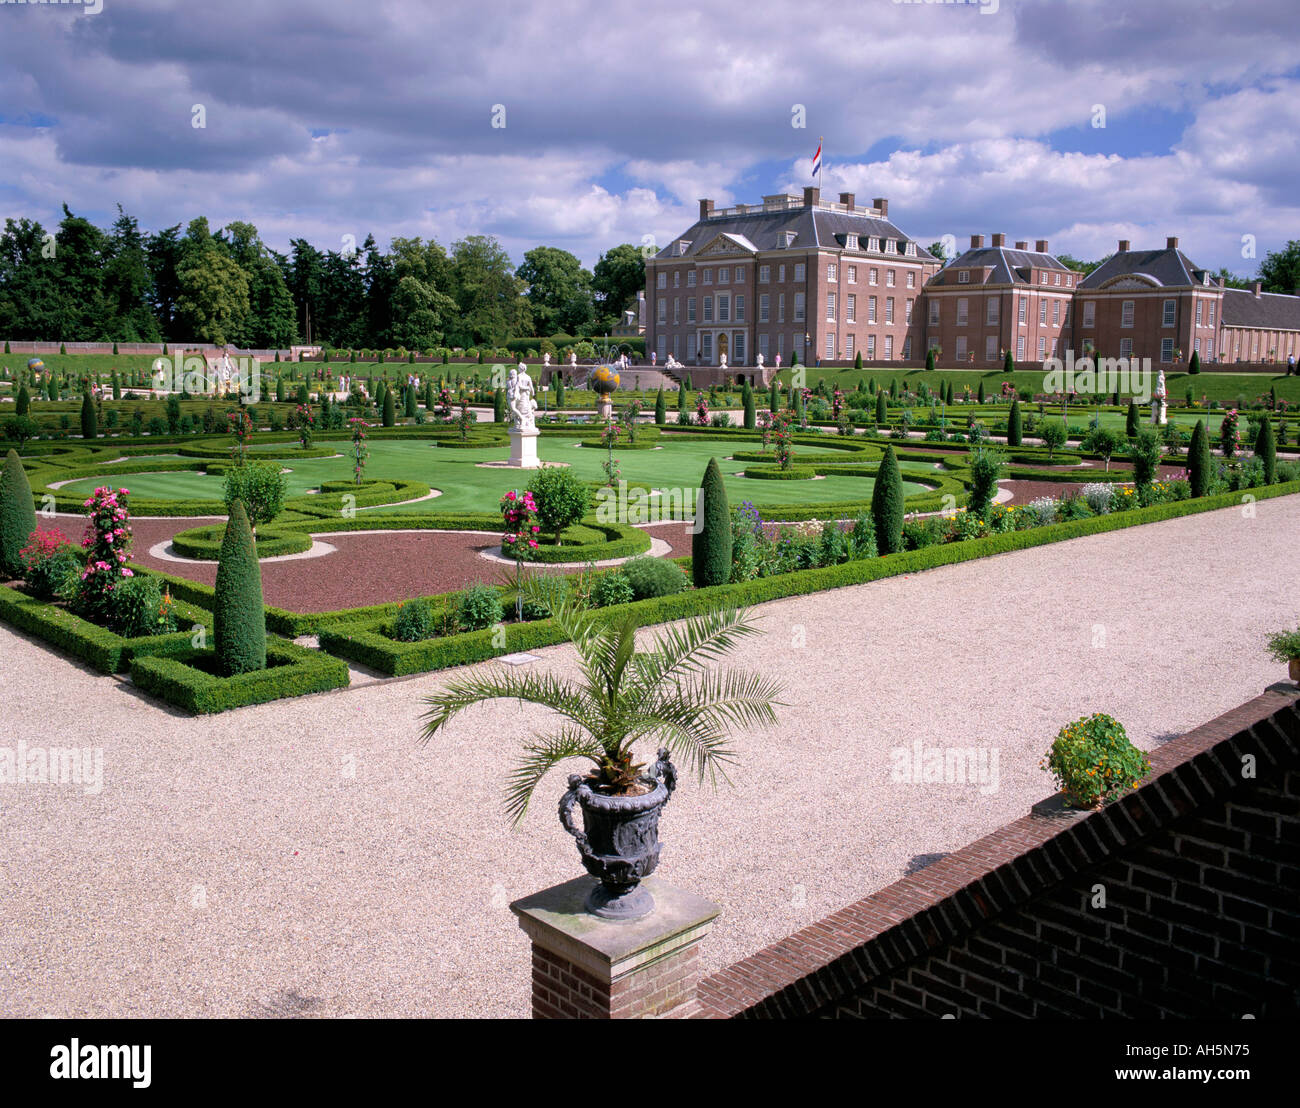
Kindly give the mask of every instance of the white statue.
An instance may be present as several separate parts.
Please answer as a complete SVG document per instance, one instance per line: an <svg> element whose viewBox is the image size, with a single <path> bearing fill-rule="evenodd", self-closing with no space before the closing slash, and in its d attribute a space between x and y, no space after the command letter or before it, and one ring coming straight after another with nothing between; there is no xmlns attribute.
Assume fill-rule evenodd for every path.
<svg viewBox="0 0 1300 1108"><path fill-rule="evenodd" d="M719 356L719 364L721 369L725 370L727 367L727 355L724 353Z"/></svg>
<svg viewBox="0 0 1300 1108"><path fill-rule="evenodd" d="M577 364L577 358L576 351L570 353L570 359L569 363L571 368L576 368Z"/></svg>
<svg viewBox="0 0 1300 1108"><path fill-rule="evenodd" d="M550 364L550 353L543 353L543 368L549 368Z"/></svg>
<svg viewBox="0 0 1300 1108"><path fill-rule="evenodd" d="M1167 425L1167 390L1164 370L1160 369L1158 375L1152 401L1152 412L1151 423L1162 426Z"/></svg>
<svg viewBox="0 0 1300 1108"><path fill-rule="evenodd" d="M760 370L762 370L764 363L764 357L760 352L756 357L756 367Z"/></svg>
<svg viewBox="0 0 1300 1108"><path fill-rule="evenodd" d="M521 363L519 367L511 370L507 385L507 404L512 416L513 429L523 433L536 432L536 427L534 415L537 405L534 398L534 388L525 366Z"/></svg>

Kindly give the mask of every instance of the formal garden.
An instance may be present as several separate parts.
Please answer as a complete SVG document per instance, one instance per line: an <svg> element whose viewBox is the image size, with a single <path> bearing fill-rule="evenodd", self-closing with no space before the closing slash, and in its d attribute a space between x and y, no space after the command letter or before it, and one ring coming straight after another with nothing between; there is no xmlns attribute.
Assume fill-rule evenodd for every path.
<svg viewBox="0 0 1300 1108"><path fill-rule="evenodd" d="M852 391L740 386L732 421L729 390L656 392L648 403L623 394L604 422L578 395L538 415L540 470L512 469L502 394L480 378L379 376L340 399L295 367L270 384L271 401L243 405L224 397L132 399L123 381L83 382L77 436L49 426L52 406L66 404L52 375L24 374L19 390L46 388L16 419L45 419L9 451L3 476L0 618L103 672L126 674L139 689L187 711L208 712L346 685L351 664L391 677L457 666L562 641L564 632L528 583L543 574L583 609L617 608L640 626L889 576L1299 490L1285 401L1223 410L1173 409L1168 427L1152 427L1136 404L1027 399L1006 381L995 399L866 379ZM348 581L316 588L334 573L327 538L370 532L377 542L362 575L383 581L392 535L453 535L477 568L470 582L445 583L434 561L418 587L375 603L348 603ZM263 573L296 558L293 605L265 603ZM132 520L177 520L153 554L132 548ZM1043 494L1007 500L998 483L1011 481ZM162 405L145 426L138 405ZM196 570L216 565L215 581Z"/></svg>

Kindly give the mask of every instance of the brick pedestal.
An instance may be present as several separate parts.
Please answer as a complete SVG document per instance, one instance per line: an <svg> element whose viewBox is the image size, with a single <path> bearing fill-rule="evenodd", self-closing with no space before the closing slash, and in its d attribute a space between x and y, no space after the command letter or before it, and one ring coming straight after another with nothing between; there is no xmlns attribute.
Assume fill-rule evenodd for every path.
<svg viewBox="0 0 1300 1108"><path fill-rule="evenodd" d="M643 919L623 922L605 921L586 912L583 905L596 880L583 876L512 903L511 907L532 944L532 978L533 1018L570 1019L692 1018L697 1015L696 989L699 978L699 945L720 911L716 904L650 877L645 884L655 898L655 910Z"/></svg>

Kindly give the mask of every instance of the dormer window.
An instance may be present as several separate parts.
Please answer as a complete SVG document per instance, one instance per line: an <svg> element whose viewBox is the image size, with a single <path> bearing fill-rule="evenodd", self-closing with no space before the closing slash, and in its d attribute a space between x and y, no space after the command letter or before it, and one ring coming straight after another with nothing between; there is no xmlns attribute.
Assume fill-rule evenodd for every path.
<svg viewBox="0 0 1300 1108"><path fill-rule="evenodd" d="M970 270L962 270L958 272L957 281L962 284L970 283Z"/></svg>
<svg viewBox="0 0 1300 1108"><path fill-rule="evenodd" d="M905 256L914 257L917 255L917 248L914 242L908 241L905 250Z"/></svg>
<svg viewBox="0 0 1300 1108"><path fill-rule="evenodd" d="M872 252L880 252L880 237L870 237L868 243L868 250Z"/></svg>
<svg viewBox="0 0 1300 1108"><path fill-rule="evenodd" d="M858 234L846 234L845 248L851 250L858 250Z"/></svg>
<svg viewBox="0 0 1300 1108"><path fill-rule="evenodd" d="M894 254L898 252L897 247L898 244L896 240L888 239L890 240L885 240L884 244L886 253Z"/></svg>

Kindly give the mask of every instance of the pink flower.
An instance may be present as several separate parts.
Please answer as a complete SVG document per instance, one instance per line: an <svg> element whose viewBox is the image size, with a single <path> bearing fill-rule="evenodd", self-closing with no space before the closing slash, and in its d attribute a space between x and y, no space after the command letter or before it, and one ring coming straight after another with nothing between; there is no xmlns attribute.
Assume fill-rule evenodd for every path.
<svg viewBox="0 0 1300 1108"><path fill-rule="evenodd" d="M538 542L534 540L529 540L529 544L530 548L534 548L534 549L538 547Z"/></svg>

